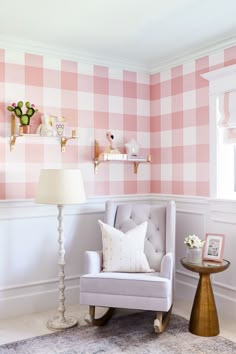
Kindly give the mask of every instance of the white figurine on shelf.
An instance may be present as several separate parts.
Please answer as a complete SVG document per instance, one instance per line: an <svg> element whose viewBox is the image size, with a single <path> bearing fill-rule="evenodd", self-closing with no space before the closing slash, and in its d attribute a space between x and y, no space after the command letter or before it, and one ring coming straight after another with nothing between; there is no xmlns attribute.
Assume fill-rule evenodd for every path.
<svg viewBox="0 0 236 354"><path fill-rule="evenodd" d="M139 154L140 145L139 144L136 140L132 139L127 143L125 144L127 155L132 156L138 156Z"/></svg>
<svg viewBox="0 0 236 354"><path fill-rule="evenodd" d="M52 125L53 119L54 118L46 114L44 114L41 116L41 120L42 122L37 129L36 133L42 136L46 136L50 137L51 136L55 136L57 135L55 130Z"/></svg>

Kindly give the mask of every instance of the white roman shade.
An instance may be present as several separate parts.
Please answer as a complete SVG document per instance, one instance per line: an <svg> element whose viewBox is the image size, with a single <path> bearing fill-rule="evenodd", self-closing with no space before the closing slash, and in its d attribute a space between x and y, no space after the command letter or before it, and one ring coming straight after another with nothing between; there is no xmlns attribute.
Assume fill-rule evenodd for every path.
<svg viewBox="0 0 236 354"><path fill-rule="evenodd" d="M218 94L217 101L217 114L218 120L217 124L220 128L224 129L223 136L223 142L226 144L236 143L236 91L232 91L230 92L226 92L219 95Z"/></svg>

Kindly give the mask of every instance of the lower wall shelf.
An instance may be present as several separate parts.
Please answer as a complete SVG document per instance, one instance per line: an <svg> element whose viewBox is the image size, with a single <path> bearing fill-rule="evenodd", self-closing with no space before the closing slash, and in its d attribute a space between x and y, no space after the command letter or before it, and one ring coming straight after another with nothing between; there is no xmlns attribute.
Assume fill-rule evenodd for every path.
<svg viewBox="0 0 236 354"><path fill-rule="evenodd" d="M95 174L98 174L98 167L101 162L132 162L134 165L134 173L137 174L139 165L140 163L144 163L151 162L151 155L146 156L148 157L134 156L130 156L126 154L116 153L115 151L113 154L112 150L108 153L99 153L99 145L97 141L95 141L94 154L94 168Z"/></svg>

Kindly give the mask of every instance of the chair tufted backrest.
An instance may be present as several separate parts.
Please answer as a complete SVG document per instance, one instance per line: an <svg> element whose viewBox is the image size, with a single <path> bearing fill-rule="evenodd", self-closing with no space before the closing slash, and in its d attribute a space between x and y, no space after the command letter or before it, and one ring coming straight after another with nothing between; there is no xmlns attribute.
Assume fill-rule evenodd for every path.
<svg viewBox="0 0 236 354"><path fill-rule="evenodd" d="M129 230L146 221L148 221L147 231L145 241L144 250L150 267L156 271L160 271L161 260L166 252L167 242L166 238L167 228L166 224L167 212L167 207L162 205L136 204L121 204L119 205L109 200L106 204L105 217L104 221L125 233Z"/></svg>

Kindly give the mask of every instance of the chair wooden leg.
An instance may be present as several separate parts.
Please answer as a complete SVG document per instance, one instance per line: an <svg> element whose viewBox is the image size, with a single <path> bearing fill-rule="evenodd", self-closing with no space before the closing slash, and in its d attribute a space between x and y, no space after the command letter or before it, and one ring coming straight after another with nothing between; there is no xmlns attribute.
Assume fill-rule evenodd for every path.
<svg viewBox="0 0 236 354"><path fill-rule="evenodd" d="M89 306L89 314L86 314L84 319L86 323L87 323L90 325L101 326L107 323L110 318L111 318L113 314L115 309L113 308L108 308L104 315L99 318L96 319L95 316L95 306Z"/></svg>
<svg viewBox="0 0 236 354"><path fill-rule="evenodd" d="M156 319L154 321L154 329L155 333L161 333L166 329L168 322L169 321L172 309L172 306L171 306L168 312L157 312Z"/></svg>

